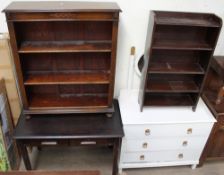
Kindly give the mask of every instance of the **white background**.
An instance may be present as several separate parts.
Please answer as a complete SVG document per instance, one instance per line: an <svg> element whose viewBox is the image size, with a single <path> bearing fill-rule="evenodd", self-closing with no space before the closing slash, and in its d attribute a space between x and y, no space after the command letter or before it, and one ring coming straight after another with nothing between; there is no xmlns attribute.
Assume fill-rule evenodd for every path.
<svg viewBox="0 0 224 175"><path fill-rule="evenodd" d="M211 12L216 14L224 20L224 0L114 0L115 3L116 1L122 10L120 17L118 40L117 61L116 69L115 92L116 98L119 94L120 89L123 89L127 87L128 66L129 60L130 50L131 46L136 46L136 58L143 53L146 35L149 13L150 10L157 10L178 11L201 12ZM224 55L224 29L222 29L220 37L218 41L217 47L215 51L215 55ZM4 14L2 12L0 15L0 33L4 32L8 32ZM0 0L0 10L2 10L13 0ZM139 88L139 79L136 74L134 77L134 88ZM87 0L90 1L97 1L95 0ZM102 0L96 0L101 2ZM106 2L108 0L104 0Z"/></svg>

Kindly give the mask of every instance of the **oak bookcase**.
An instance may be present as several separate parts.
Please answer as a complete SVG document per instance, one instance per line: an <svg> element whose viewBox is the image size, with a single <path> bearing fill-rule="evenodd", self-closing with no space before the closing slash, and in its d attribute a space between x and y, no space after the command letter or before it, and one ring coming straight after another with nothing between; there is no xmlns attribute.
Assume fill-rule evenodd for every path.
<svg viewBox="0 0 224 175"><path fill-rule="evenodd" d="M17 76L19 88L25 114L68 113L111 113L114 111L112 102L113 98L116 57L118 22L120 9L116 3L90 2L14 2L5 9L10 36Z"/></svg>
<svg viewBox="0 0 224 175"><path fill-rule="evenodd" d="M192 106L194 111L201 93L205 78L207 74L211 58L213 54L222 24L222 20L213 14L195 13L169 12L156 11L152 11L150 15L149 24L144 56L144 64L142 72L141 83L140 87L139 100L141 110L142 112L144 106Z"/></svg>

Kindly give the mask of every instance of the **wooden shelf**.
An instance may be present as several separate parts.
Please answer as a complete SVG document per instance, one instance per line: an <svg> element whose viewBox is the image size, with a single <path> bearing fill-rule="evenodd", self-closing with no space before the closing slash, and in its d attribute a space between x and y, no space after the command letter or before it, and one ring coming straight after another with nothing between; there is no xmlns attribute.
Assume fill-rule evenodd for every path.
<svg viewBox="0 0 224 175"><path fill-rule="evenodd" d="M194 81L173 81L149 80L147 86L146 92L159 92L164 93L162 92L177 93L197 93L199 92L199 88L198 87Z"/></svg>
<svg viewBox="0 0 224 175"><path fill-rule="evenodd" d="M65 53L72 52L111 52L111 41L26 41L21 44L21 45L18 52L21 53L60 53L67 52Z"/></svg>
<svg viewBox="0 0 224 175"><path fill-rule="evenodd" d="M93 96L83 95L59 97L55 95L47 95L32 94L32 97L31 95L30 99L29 109L44 109L63 108L75 108L100 107L107 107L108 99L107 97L102 95L103 96L91 95Z"/></svg>
<svg viewBox="0 0 224 175"><path fill-rule="evenodd" d="M204 41L187 41L171 40L165 40L161 39L159 40L155 40L155 41L152 46L152 49L156 49L173 50L203 50L212 51L213 49L209 44Z"/></svg>
<svg viewBox="0 0 224 175"><path fill-rule="evenodd" d="M58 84L109 84L109 74L97 73L78 73L72 74L60 73L57 73L53 74L31 74L26 76L26 80L24 82L25 85L44 85L51 84L49 85Z"/></svg>
<svg viewBox="0 0 224 175"><path fill-rule="evenodd" d="M195 104L190 96L191 95L185 94L147 94L145 98L145 100L144 105L147 106L192 106Z"/></svg>
<svg viewBox="0 0 224 175"><path fill-rule="evenodd" d="M154 73L160 74L164 73L171 74L203 74L205 73L203 69L200 64L197 63L193 64L174 63L172 63L166 62L168 63L161 62L157 62L159 63L150 63L148 68L148 72L153 74Z"/></svg>
<svg viewBox="0 0 224 175"><path fill-rule="evenodd" d="M188 17L190 16L182 17L175 16L171 17L164 16L156 19L156 24L161 25L171 25L186 26L190 26L207 27L221 27L220 23L216 22L218 21L211 20L201 17L202 18Z"/></svg>

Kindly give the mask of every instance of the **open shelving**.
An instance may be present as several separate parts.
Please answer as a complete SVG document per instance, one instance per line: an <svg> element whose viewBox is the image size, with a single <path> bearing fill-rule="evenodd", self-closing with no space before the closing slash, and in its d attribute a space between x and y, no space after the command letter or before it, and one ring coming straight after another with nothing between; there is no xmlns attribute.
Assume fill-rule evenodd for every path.
<svg viewBox="0 0 224 175"><path fill-rule="evenodd" d="M141 80L139 99L141 111L142 111L144 106L192 106L194 111L195 109L202 90L205 78L207 74L211 58L213 54L222 24L222 20L213 14L195 13L167 12L157 11L152 11L150 17L148 32L146 42L144 58L143 74Z"/></svg>
<svg viewBox="0 0 224 175"><path fill-rule="evenodd" d="M89 3L81 3L83 8L78 7L68 12L65 8L58 11L54 11L61 3L54 3L55 7L40 13L35 7L24 9L25 10L21 15L21 6L18 14L16 9L6 11L7 19L16 67L18 82L23 104L25 114L63 113L85 113L93 113L100 112L109 113L113 112L113 100L117 39L117 32L120 8L114 3L110 10L108 3L100 3L100 6L95 6L85 10L84 5ZM12 16L7 14L13 12Z"/></svg>

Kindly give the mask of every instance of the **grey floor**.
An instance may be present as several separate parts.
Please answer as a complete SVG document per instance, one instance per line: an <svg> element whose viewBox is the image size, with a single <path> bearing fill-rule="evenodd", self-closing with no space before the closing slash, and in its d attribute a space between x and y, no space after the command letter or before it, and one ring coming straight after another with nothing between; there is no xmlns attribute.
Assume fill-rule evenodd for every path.
<svg viewBox="0 0 224 175"><path fill-rule="evenodd" d="M40 152L33 148L31 155L30 154L32 165L35 170L100 170L102 175L111 175L112 154L112 150L109 148L90 148L60 147L53 147L49 148L45 147ZM134 169L124 170L125 174L130 175L224 175L224 161L216 161L210 162L205 163L203 167L193 170L188 166L168 167L158 168L154 168ZM22 162L20 170L24 170L24 166Z"/></svg>

